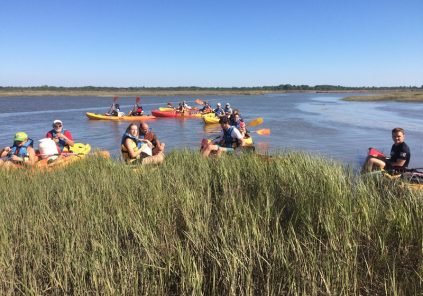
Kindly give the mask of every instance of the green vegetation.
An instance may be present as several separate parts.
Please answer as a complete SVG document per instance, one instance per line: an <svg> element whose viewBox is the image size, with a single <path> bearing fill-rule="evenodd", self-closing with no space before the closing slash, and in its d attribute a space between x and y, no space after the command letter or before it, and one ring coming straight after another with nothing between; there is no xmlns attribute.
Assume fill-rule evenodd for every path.
<svg viewBox="0 0 423 296"><path fill-rule="evenodd" d="M16 171L0 171L1 184L0 189L0 294L90 294L123 295L132 294L171 295L252 295L352 295L417 295L423 293L423 195L419 192L411 192L385 180L363 180L338 164L300 153L286 153L281 157L268 158L249 155L206 160L189 151L178 151L170 154L163 165L134 169L116 161L92 158L53 173L35 173Z"/></svg>
<svg viewBox="0 0 423 296"><path fill-rule="evenodd" d="M403 92L391 92L379 94L362 96L352 96L344 98L344 100L349 101L392 101L415 102L419 102L423 101L423 92L416 91L410 92L411 91L407 91Z"/></svg>

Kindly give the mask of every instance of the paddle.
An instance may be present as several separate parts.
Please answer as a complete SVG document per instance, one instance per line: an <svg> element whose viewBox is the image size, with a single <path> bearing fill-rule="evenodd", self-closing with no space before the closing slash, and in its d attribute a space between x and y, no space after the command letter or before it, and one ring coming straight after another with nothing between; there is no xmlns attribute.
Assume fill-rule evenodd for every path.
<svg viewBox="0 0 423 296"><path fill-rule="evenodd" d="M256 130L250 131L248 132L253 133L257 133L257 134L266 136L271 134L271 130L267 128L265 128L263 129ZM214 134L221 133L217 131L215 132L207 132L210 134Z"/></svg>
<svg viewBox="0 0 423 296"><path fill-rule="evenodd" d="M262 124L264 120L262 120L264 119L260 117L258 118L257 118L247 123L246 125L250 127L254 127Z"/></svg>
<svg viewBox="0 0 423 296"><path fill-rule="evenodd" d="M196 103L200 105L204 105L204 101L200 100L201 99L196 99L195 102Z"/></svg>
<svg viewBox="0 0 423 296"><path fill-rule="evenodd" d="M255 131L251 131L249 132L254 132L260 135L266 135L264 136L270 135L271 131L270 129L260 129Z"/></svg>

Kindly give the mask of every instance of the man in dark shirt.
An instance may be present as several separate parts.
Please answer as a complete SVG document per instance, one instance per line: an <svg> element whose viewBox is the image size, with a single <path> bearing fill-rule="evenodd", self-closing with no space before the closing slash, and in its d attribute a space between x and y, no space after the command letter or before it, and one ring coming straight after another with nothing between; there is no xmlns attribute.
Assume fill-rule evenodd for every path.
<svg viewBox="0 0 423 296"><path fill-rule="evenodd" d="M394 142L391 149L390 158L377 158L370 156L366 159L364 170L368 171L372 171L374 166L380 169L400 169L405 168L408 166L411 156L410 149L404 141L405 135L404 129L400 128L394 128L392 131L392 138Z"/></svg>
<svg viewBox="0 0 423 296"><path fill-rule="evenodd" d="M139 130L140 138L150 141L153 147L152 148L153 155L156 155L164 152L165 144L166 143L161 143L157 138L157 137L149 128L148 124L144 122L140 124Z"/></svg>

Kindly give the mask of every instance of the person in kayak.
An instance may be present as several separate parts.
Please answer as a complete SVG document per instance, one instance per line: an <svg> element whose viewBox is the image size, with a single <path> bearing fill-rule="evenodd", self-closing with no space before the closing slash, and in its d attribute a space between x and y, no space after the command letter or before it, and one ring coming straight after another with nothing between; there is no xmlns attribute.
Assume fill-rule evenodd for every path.
<svg viewBox="0 0 423 296"><path fill-rule="evenodd" d="M139 102L139 98L138 96L137 101L134 105L130 113L130 116L140 116L144 115L144 111L142 106L141 106Z"/></svg>
<svg viewBox="0 0 423 296"><path fill-rule="evenodd" d="M12 166L21 165L30 166L34 165L37 159L35 152L33 148L33 140L29 138L25 132L19 132L15 134L13 145L9 147L4 147L0 152L0 166Z"/></svg>
<svg viewBox="0 0 423 296"><path fill-rule="evenodd" d="M240 126L239 126L242 120L242 119L239 114L239 112L238 110L234 110L230 117L229 116L230 120L230 125L237 127L239 129Z"/></svg>
<svg viewBox="0 0 423 296"><path fill-rule="evenodd" d="M191 110L193 108L187 104L185 100L181 102L180 102L178 107L177 110L179 112L187 112Z"/></svg>
<svg viewBox="0 0 423 296"><path fill-rule="evenodd" d="M112 116L119 116L120 110L120 105L117 103L113 103L110 108L109 111L110 112L105 113L105 115Z"/></svg>
<svg viewBox="0 0 423 296"><path fill-rule="evenodd" d="M155 134L152 132L147 123L144 122L140 124L139 129L140 138L143 139L148 140L152 145L152 153L153 155L157 155L161 153L164 153L165 143L160 142Z"/></svg>
<svg viewBox="0 0 423 296"><path fill-rule="evenodd" d="M201 153L204 157L208 157L212 152L219 155L223 152L233 152L237 148L244 146L244 137L236 127L230 125L229 120L230 119L225 116L221 117L219 122L222 128L222 132L220 136L207 145L202 145Z"/></svg>
<svg viewBox="0 0 423 296"><path fill-rule="evenodd" d="M225 112L221 105L221 103L217 103L217 105L215 109L214 110L214 114L215 112L216 116L220 117L226 114L225 113Z"/></svg>
<svg viewBox="0 0 423 296"><path fill-rule="evenodd" d="M55 121L54 119L52 126L54 128L46 133L46 138L51 138L56 144L58 148L59 153L63 152L64 151L71 151L71 148L74 144L73 138L71 133L69 130L65 130L63 126L63 122L60 120L56 119Z"/></svg>
<svg viewBox="0 0 423 296"><path fill-rule="evenodd" d="M210 105L206 100L203 104L203 106L200 110L200 112L206 114L204 113L209 113L213 112L213 110Z"/></svg>
<svg viewBox="0 0 423 296"><path fill-rule="evenodd" d="M368 172L372 171L374 167L376 167L381 170L383 169L388 170L399 170L403 169L407 167L409 163L411 155L409 146L404 142L405 138L405 133L404 129L400 128L394 128L392 131L392 138L394 143L391 148L390 156L389 158L383 157L378 157L368 156L365 162L363 167L363 171Z"/></svg>
<svg viewBox="0 0 423 296"><path fill-rule="evenodd" d="M224 113L228 116L230 116L233 112L232 108L231 108L229 103L227 103L225 104Z"/></svg>

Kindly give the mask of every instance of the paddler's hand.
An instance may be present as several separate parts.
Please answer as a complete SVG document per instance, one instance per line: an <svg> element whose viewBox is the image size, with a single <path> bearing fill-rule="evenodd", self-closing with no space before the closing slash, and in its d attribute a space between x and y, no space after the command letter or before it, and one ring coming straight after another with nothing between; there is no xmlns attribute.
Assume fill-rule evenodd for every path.
<svg viewBox="0 0 423 296"><path fill-rule="evenodd" d="M5 147L4 150L6 152L8 152L12 149L9 147Z"/></svg>
<svg viewBox="0 0 423 296"><path fill-rule="evenodd" d="M16 155L12 155L10 158L10 160L15 161L23 161L23 158L19 157Z"/></svg>

